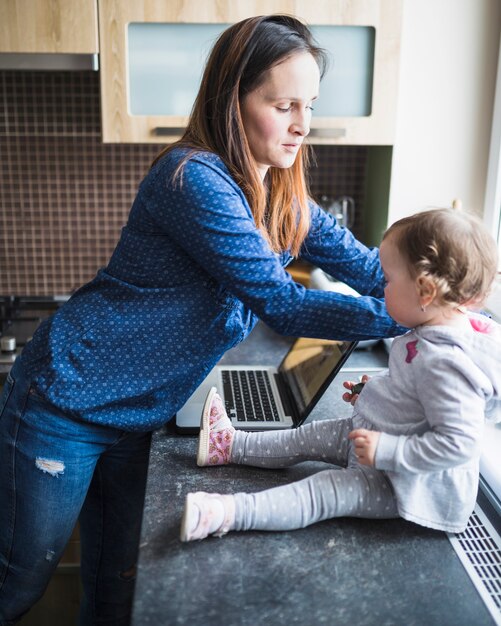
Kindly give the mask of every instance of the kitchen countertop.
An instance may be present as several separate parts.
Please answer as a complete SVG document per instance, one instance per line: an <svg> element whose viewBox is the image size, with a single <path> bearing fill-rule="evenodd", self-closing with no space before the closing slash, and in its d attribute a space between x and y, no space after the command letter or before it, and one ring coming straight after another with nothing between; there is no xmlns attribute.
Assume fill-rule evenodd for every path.
<svg viewBox="0 0 501 626"><path fill-rule="evenodd" d="M176 435L172 422L154 434L151 454L141 538L133 616L133 626L184 624L191 626L279 626L291 624L341 626L348 624L356 626L490 626L494 623L444 533L424 528L403 520L364 520L351 518L333 519L297 531L228 533L225 537L184 544L179 541L179 529L185 494L190 491L201 490L228 493L259 490L297 480L326 467L322 462L309 462L279 471L240 466L198 468L195 461L196 437ZM263 324L259 324L246 341L225 355L223 362L278 364L293 340L275 334ZM340 400L342 380L353 378L341 374L332 384L308 419L325 419L349 414L350 406ZM370 350L357 350L349 359L347 367L385 366L386 353L381 343Z"/></svg>

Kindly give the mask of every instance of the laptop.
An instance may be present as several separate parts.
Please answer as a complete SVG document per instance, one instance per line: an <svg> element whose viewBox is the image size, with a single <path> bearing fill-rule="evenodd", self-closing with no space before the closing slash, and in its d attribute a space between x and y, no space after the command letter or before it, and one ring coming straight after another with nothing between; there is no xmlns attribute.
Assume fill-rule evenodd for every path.
<svg viewBox="0 0 501 626"><path fill-rule="evenodd" d="M223 365L216 366L176 415L176 430L181 434L196 434L199 430L201 414L206 396L212 385L217 388L235 428L253 431L259 431L296 428L304 422L357 345L357 341L340 341L305 338L297 338L288 351L278 368L269 366Z"/></svg>

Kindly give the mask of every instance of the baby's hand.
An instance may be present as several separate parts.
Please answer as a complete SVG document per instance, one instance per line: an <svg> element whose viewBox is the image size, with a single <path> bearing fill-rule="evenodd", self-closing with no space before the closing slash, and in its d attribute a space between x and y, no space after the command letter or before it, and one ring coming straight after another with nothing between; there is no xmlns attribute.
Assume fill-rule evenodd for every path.
<svg viewBox="0 0 501 626"><path fill-rule="evenodd" d="M347 436L354 441L355 453L359 462L363 465L373 466L374 464L376 450L381 433L377 431L372 431L365 429L355 429Z"/></svg>
<svg viewBox="0 0 501 626"><path fill-rule="evenodd" d="M357 400L360 393L364 385L370 378L368 375L363 375L360 382L345 381L343 384L344 387L350 391L343 394L342 399L347 402L350 402L353 406Z"/></svg>

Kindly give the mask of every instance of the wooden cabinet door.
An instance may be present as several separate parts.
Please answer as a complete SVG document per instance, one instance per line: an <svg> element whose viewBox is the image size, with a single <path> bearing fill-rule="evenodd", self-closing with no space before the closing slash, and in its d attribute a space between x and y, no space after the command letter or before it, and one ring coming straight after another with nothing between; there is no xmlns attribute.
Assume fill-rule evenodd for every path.
<svg viewBox="0 0 501 626"><path fill-rule="evenodd" d="M59 53L94 54L98 52L97 0L0 0L0 53Z"/></svg>
<svg viewBox="0 0 501 626"><path fill-rule="evenodd" d="M396 113L398 67L400 44L401 0L301 0L223 0L217 1L183 0L163 2L152 0L99 0L100 52L103 141L108 142L152 142L165 143L177 139L188 118L189 106L184 114L167 115L147 112L138 114L131 111L128 36L129 25L142 24L229 24L254 15L278 13L293 14L311 25L326 26L353 26L370 27L375 30L374 60L370 114L355 116L313 115L309 142L317 144L391 145L393 141Z"/></svg>

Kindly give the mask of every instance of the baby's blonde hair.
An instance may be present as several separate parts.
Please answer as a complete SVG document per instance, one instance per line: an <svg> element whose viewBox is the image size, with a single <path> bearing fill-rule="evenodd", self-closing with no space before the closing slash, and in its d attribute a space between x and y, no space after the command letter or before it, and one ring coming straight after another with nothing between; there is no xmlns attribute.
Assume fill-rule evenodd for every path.
<svg viewBox="0 0 501 626"><path fill-rule="evenodd" d="M437 296L441 303L450 305L479 304L483 302L489 293L497 273L497 245L478 218L468 212L445 208L427 210L399 220L390 226L384 234L383 240L391 236L398 248L401 255L406 259L411 276L416 277L422 275L429 277L437 286Z"/></svg>

